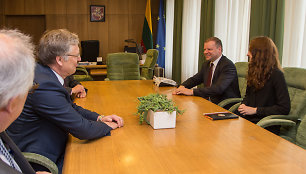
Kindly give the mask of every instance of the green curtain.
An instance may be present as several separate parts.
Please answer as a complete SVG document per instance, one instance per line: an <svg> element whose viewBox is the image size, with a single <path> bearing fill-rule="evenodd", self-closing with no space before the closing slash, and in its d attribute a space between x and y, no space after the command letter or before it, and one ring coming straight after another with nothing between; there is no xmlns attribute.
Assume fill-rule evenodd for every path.
<svg viewBox="0 0 306 174"><path fill-rule="evenodd" d="M279 51L279 55L280 61L281 63L282 57L283 42L284 24L285 2L285 0L252 0L251 2L251 6L250 29L250 39L251 39L257 36L267 36L271 38L275 43Z"/></svg>
<svg viewBox="0 0 306 174"><path fill-rule="evenodd" d="M183 5L183 0L175 0L174 9L174 22L173 41L173 56L172 75L172 79L176 81L179 85L181 82L181 53L182 35L182 31Z"/></svg>
<svg viewBox="0 0 306 174"><path fill-rule="evenodd" d="M200 33L199 50L199 54L198 69L200 70L204 61L205 61L203 50L203 48L205 40L209 38L214 36L214 27L215 9L215 0L202 0L201 3L201 10L200 29Z"/></svg>

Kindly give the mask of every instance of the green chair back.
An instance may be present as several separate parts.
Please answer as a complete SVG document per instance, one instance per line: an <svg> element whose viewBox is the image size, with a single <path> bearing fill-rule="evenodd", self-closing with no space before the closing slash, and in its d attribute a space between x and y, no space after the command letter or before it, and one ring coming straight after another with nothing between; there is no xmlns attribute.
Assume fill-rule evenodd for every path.
<svg viewBox="0 0 306 174"><path fill-rule="evenodd" d="M74 75L73 74L74 79L80 82L83 81L92 81L93 79L88 73L86 69L87 68L81 67L80 66L76 68L76 71Z"/></svg>
<svg viewBox="0 0 306 174"><path fill-rule="evenodd" d="M135 53L112 53L107 55L107 80L138 80L140 79L139 60L138 55Z"/></svg>
<svg viewBox="0 0 306 174"><path fill-rule="evenodd" d="M246 80L248 68L248 62L236 62L235 64L237 71L238 78L239 88L241 95L242 98L244 98L246 92L247 82L247 78Z"/></svg>
<svg viewBox="0 0 306 174"><path fill-rule="evenodd" d="M306 73L306 69L301 68L289 67L285 67L284 69L283 67L284 73L284 74L287 85L290 98L291 108L290 112L287 119L294 120L303 120L303 118L306 114L306 79L305 81ZM300 126L299 121L297 121L297 125L295 127L291 127L283 126L281 128L280 136L288 140L292 139L293 140L296 138L297 134L297 130Z"/></svg>
<svg viewBox="0 0 306 174"><path fill-rule="evenodd" d="M286 81L290 98L291 106L291 110L289 114L290 115L296 115L299 117L298 118L302 119L306 113L306 69L300 68L290 67L287 67L283 68Z"/></svg>
<svg viewBox="0 0 306 174"><path fill-rule="evenodd" d="M154 49L149 49L146 54L146 59L143 66L142 67L141 72L141 76L147 79L153 79L153 72L155 65L157 61L158 55L159 54L158 50Z"/></svg>
<svg viewBox="0 0 306 174"><path fill-rule="evenodd" d="M297 145L305 149L306 149L306 118L304 115L304 117L299 125L298 130L297 128L296 143Z"/></svg>

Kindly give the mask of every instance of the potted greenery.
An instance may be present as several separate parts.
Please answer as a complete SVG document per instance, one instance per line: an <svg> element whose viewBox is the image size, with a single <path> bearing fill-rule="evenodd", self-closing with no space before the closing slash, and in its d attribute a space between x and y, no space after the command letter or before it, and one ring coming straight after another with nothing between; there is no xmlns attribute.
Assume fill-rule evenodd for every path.
<svg viewBox="0 0 306 174"><path fill-rule="evenodd" d="M155 129L168 128L173 128L175 127L176 119L176 112L181 115L184 111L183 110L179 110L177 106L174 106L174 104L172 100L168 99L166 95L160 94L150 94L142 97L138 97L139 103L138 107L137 108L137 115L139 115L139 123L142 124L144 120L145 121L149 124Z"/></svg>

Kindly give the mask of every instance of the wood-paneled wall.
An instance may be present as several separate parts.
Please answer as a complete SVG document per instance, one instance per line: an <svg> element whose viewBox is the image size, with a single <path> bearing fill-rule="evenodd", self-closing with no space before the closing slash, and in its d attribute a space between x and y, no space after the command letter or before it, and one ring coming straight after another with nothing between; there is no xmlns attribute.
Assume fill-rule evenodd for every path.
<svg viewBox="0 0 306 174"><path fill-rule="evenodd" d="M146 0L0 0L0 24L2 27L6 24L5 20L8 15L45 15L45 29L48 30L60 28L66 28L71 31L77 33L79 36L80 40L100 40L100 55L105 60L107 54L114 52L122 52L124 47L127 43L123 41L130 38L134 39L140 44L142 33L142 29L144 21L144 17L146 4ZM89 6L91 5L105 5L105 22L90 22L90 15ZM156 36L157 20L159 4L159 0L151 0L152 19L153 27L153 35L154 41Z"/></svg>
<svg viewBox="0 0 306 174"><path fill-rule="evenodd" d="M4 23L4 0L0 0L0 23L1 29Z"/></svg>

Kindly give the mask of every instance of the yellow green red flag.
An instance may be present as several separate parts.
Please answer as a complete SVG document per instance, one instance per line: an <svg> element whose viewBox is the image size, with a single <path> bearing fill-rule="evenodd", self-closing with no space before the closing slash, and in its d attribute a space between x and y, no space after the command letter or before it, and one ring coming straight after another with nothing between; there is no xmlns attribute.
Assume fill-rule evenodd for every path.
<svg viewBox="0 0 306 174"><path fill-rule="evenodd" d="M150 0L147 0L145 15L144 23L143 28L142 38L141 45L143 49L143 51L145 54L148 49L153 49L153 40L152 27L151 10L151 4Z"/></svg>

